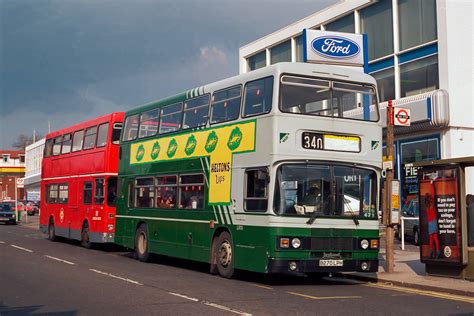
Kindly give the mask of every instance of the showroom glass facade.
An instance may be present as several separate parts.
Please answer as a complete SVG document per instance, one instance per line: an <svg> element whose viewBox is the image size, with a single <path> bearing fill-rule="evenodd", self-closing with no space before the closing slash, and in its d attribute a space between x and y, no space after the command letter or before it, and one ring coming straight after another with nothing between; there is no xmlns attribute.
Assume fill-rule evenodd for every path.
<svg viewBox="0 0 474 316"><path fill-rule="evenodd" d="M413 96L439 89L438 51L437 32L436 0L380 0L357 11L352 11L331 19L320 25L315 25L311 28L332 31L355 33L357 30L368 35L368 54L369 60L368 71L377 81L380 102ZM440 135L414 136L410 138L396 141L396 152L397 158L396 173L402 185L402 206L416 196L418 188L416 181L416 171L409 167L409 163L440 158ZM303 40L300 32L286 41L266 48L270 50L269 63L276 63L282 61L303 62ZM264 67L266 55L264 51L246 58L249 64L248 70Z"/></svg>

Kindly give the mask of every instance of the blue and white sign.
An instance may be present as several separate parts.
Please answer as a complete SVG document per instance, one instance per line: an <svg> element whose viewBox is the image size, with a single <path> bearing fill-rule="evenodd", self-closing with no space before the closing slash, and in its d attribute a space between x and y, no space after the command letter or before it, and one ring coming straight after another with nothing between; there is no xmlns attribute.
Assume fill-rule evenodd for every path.
<svg viewBox="0 0 474 316"><path fill-rule="evenodd" d="M366 67L368 61L366 48L367 38L365 34L359 34L335 32L331 32L305 29L303 33L304 41L303 39L305 57L303 61L314 63L339 64L350 66Z"/></svg>

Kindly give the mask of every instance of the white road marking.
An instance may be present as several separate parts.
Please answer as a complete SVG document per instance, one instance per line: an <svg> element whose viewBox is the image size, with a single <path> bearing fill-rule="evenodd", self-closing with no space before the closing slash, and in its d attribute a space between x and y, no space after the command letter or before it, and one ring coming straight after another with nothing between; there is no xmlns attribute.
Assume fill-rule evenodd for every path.
<svg viewBox="0 0 474 316"><path fill-rule="evenodd" d="M144 285L136 281L126 278L120 277L109 273L100 271L95 269L89 269L90 271L107 276L124 281L138 285Z"/></svg>
<svg viewBox="0 0 474 316"><path fill-rule="evenodd" d="M249 316L253 315L248 313L247 313L236 310L228 307L213 303L209 302L204 302L204 304L209 306L223 310L237 314L242 315Z"/></svg>
<svg viewBox="0 0 474 316"><path fill-rule="evenodd" d="M44 256L46 257L53 260L65 263L71 265L75 265L75 263L69 261L54 257L47 255Z"/></svg>
<svg viewBox="0 0 474 316"><path fill-rule="evenodd" d="M4 241L0 241L0 244L5 244L5 242Z"/></svg>
<svg viewBox="0 0 474 316"><path fill-rule="evenodd" d="M32 253L33 251L29 249L24 248L16 245L11 244L12 247L28 252Z"/></svg>
<svg viewBox="0 0 474 316"><path fill-rule="evenodd" d="M180 294L178 293L168 292L169 294L180 297L186 299L196 302L200 301L199 300L199 299L191 297L189 297L185 295Z"/></svg>
<svg viewBox="0 0 474 316"><path fill-rule="evenodd" d="M189 300L190 300L194 302L200 302L208 306L220 309L226 311L234 313L240 315L251 316L252 314L247 313L236 310L225 306L206 301L201 301L197 298L191 297L181 294L172 292L168 292L168 294L172 295Z"/></svg>

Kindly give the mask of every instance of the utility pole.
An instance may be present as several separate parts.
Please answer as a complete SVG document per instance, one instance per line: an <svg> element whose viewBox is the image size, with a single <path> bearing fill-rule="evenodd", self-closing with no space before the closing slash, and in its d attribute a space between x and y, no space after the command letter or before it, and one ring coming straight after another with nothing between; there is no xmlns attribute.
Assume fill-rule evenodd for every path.
<svg viewBox="0 0 474 316"><path fill-rule="evenodd" d="M384 210L386 229L386 273L394 273L394 230L392 220L392 200L392 184L394 177L393 167L394 165L394 135L393 124L394 114L392 100L388 100L387 117L386 142L388 159L391 163L391 168L387 168L386 173L385 190L385 197L384 201L385 203Z"/></svg>

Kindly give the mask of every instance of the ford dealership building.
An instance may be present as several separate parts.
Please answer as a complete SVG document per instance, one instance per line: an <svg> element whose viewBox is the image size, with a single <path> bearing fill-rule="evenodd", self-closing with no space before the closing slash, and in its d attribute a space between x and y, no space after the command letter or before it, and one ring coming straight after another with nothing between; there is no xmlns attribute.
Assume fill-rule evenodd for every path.
<svg viewBox="0 0 474 316"><path fill-rule="evenodd" d="M340 2L246 45L239 49L239 60L240 74L272 64L285 61L305 62L304 29L367 34L365 70L377 80L379 97L381 104L381 115L384 126L387 101L393 100L393 106L411 109L411 127L397 127L395 131L396 177L401 180L403 203L407 203L418 195L418 187L416 178L417 170L409 164L415 162L469 156L474 156L474 146L473 27L474 6L470 0L352 0ZM468 173L467 193L474 193L474 172L471 168Z"/></svg>

